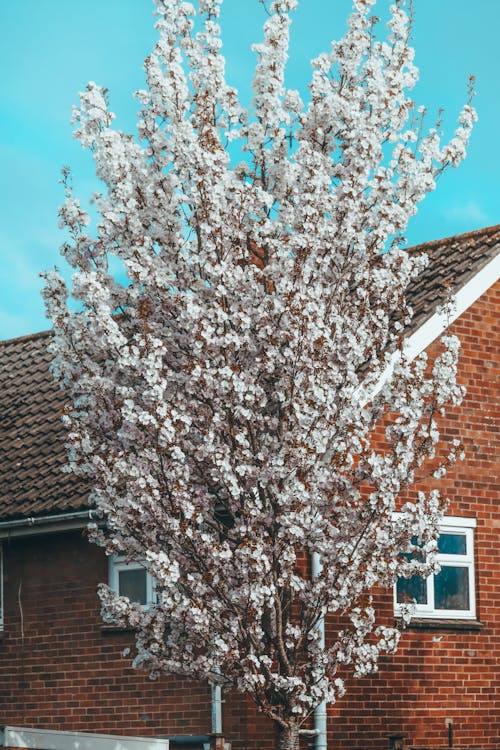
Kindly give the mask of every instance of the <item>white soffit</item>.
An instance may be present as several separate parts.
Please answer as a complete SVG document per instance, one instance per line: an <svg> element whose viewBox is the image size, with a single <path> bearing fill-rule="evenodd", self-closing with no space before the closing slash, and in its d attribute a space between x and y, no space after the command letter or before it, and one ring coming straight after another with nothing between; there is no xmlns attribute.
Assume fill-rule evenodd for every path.
<svg viewBox="0 0 500 750"><path fill-rule="evenodd" d="M169 750L169 741L165 739L96 734L66 731L56 731L28 728L12 727L6 726L0 734L0 744L7 748L23 748L37 750Z"/></svg>
<svg viewBox="0 0 500 750"><path fill-rule="evenodd" d="M409 360L413 360L437 338L469 307L500 278L500 253L495 258L486 265L453 296L454 304L450 315L436 313L432 316L409 337L405 343L405 353Z"/></svg>

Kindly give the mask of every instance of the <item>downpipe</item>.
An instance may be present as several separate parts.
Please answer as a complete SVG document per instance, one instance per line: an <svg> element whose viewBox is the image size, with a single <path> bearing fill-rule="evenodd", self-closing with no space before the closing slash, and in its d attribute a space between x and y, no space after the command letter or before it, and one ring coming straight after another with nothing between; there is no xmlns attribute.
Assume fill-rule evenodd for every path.
<svg viewBox="0 0 500 750"><path fill-rule="evenodd" d="M211 689L211 704L212 726L212 734L222 734L222 693L221 686L216 684L212 684Z"/></svg>
<svg viewBox="0 0 500 750"><path fill-rule="evenodd" d="M314 710L314 716L315 744L314 743L315 750L327 750L327 712L326 701L322 701ZM312 556L311 566L313 579L317 577L321 574L322 568L320 558L318 553L314 552ZM323 613L317 625L317 629L320 635L319 645L324 649L325 645L325 622Z"/></svg>

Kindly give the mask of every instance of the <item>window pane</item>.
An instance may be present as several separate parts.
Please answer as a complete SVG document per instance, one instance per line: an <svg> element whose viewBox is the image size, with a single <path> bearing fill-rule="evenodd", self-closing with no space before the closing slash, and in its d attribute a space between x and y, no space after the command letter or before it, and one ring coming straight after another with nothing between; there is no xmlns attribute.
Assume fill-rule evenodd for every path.
<svg viewBox="0 0 500 750"><path fill-rule="evenodd" d="M407 579L402 577L398 578L397 585L397 603L410 603L414 601L418 604L427 604L427 586L426 579L419 576L414 576Z"/></svg>
<svg viewBox="0 0 500 750"><path fill-rule="evenodd" d="M147 600L146 569L136 569L134 570L125 570L119 571L119 594L128 597L133 603L146 604Z"/></svg>
<svg viewBox="0 0 500 750"><path fill-rule="evenodd" d="M443 566L439 574L436 575L434 581L435 605L435 609L444 609L467 610L470 608L469 603L469 569L465 567L459 567Z"/></svg>
<svg viewBox="0 0 500 750"><path fill-rule="evenodd" d="M456 533L444 533L439 536L438 543L438 551L442 554L456 554L463 555L467 554L466 545L466 538L465 534Z"/></svg>

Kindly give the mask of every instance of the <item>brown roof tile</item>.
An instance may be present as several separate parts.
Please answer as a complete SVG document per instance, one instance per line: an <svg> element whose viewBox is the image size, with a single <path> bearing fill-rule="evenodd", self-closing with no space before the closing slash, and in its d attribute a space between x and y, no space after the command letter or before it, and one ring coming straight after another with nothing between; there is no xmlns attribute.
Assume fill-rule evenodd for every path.
<svg viewBox="0 0 500 750"><path fill-rule="evenodd" d="M435 311L438 306L445 301L448 292L455 293L461 288L500 252L500 224L487 228L427 243L411 248L412 253L426 253L429 257L429 265L407 291L407 300L415 312L411 325L411 331L417 330Z"/></svg>
<svg viewBox="0 0 500 750"><path fill-rule="evenodd" d="M44 332L0 343L0 520L50 515L84 509L87 503L87 495L84 485L61 470L65 462L64 431L61 421L63 396L49 372L50 356L46 350L51 332Z"/></svg>
<svg viewBox="0 0 500 750"><path fill-rule="evenodd" d="M45 332L0 343L0 521L33 516L46 516L85 509L87 502L85 486L70 475L62 472L65 461L64 432L60 417L63 404L63 395L53 380L49 370L50 356L46 351L51 332ZM414 307L415 316L411 328L416 329L431 315L446 296L448 285L455 293L491 260L500 251L500 225L478 231L428 243L412 248L412 252L426 252L430 259L428 267L409 291L409 302Z"/></svg>

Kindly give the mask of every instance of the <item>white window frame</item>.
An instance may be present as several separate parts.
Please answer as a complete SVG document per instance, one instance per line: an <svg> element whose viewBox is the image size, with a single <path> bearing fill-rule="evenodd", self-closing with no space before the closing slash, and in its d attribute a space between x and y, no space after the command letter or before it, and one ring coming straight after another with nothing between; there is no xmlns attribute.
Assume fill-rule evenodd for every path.
<svg viewBox="0 0 500 750"><path fill-rule="evenodd" d="M146 603L142 606L146 608L152 605L155 601L155 589L153 579L147 569L147 565L141 561L127 562L125 557L120 555L113 555L108 558L109 562L109 588L120 596L119 585L119 572L124 571L145 570L146 574Z"/></svg>
<svg viewBox="0 0 500 750"><path fill-rule="evenodd" d="M443 609L437 609L434 605L434 582L435 574L431 574L426 580L427 590L427 604L414 604L413 617L429 619L453 619L476 620L475 572L474 555L474 533L477 523L475 518L465 518L454 516L445 516L439 527L439 534L453 533L462 533L466 539L466 555L450 554L437 554L436 558L441 567L448 566L466 568L468 572L469 596L469 610ZM403 605L397 601L397 581L393 588L394 611L397 616L402 615Z"/></svg>

